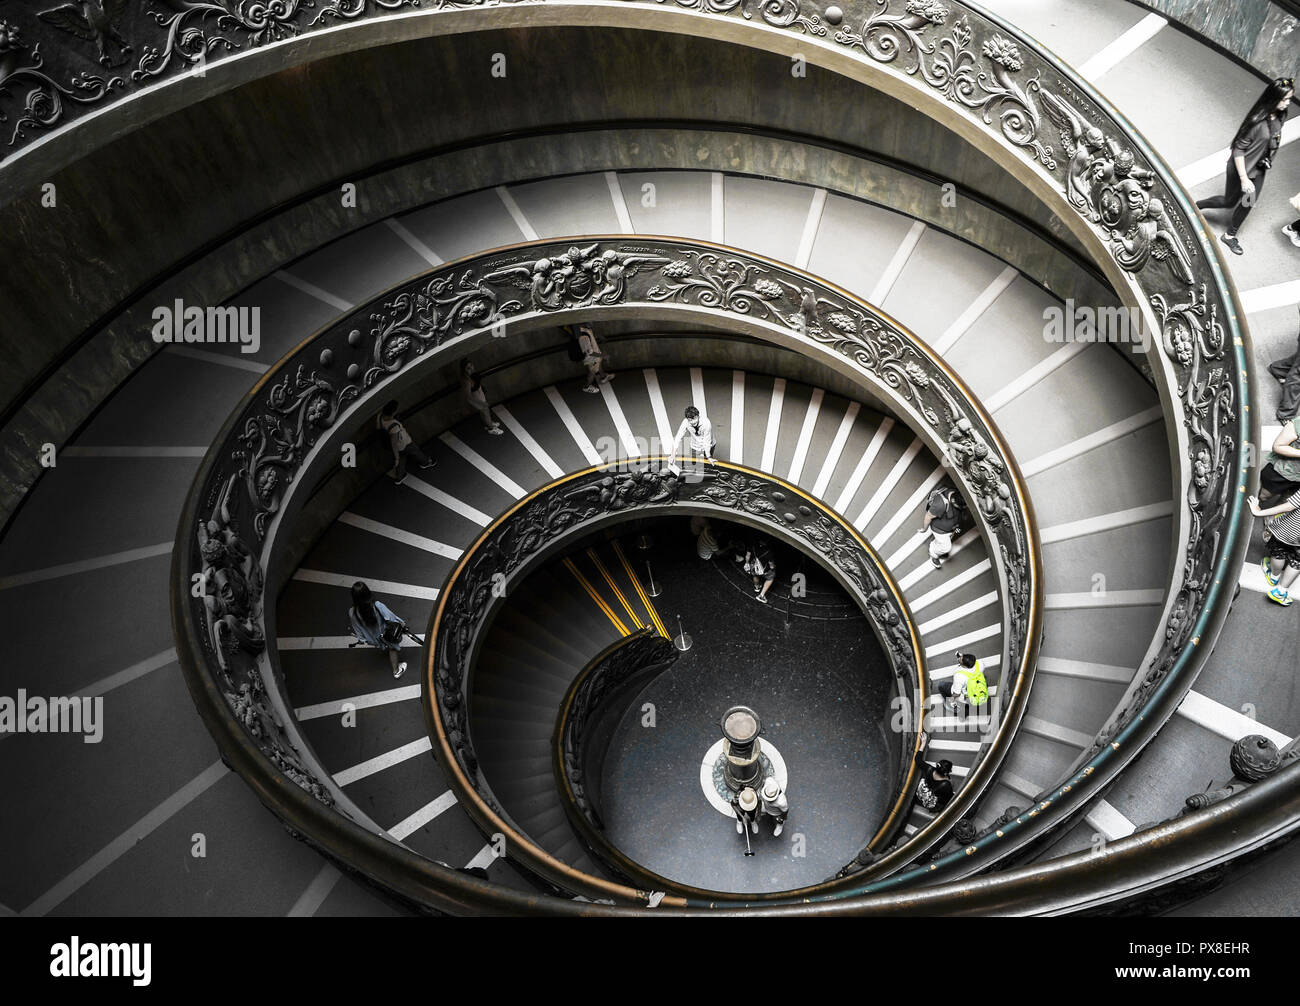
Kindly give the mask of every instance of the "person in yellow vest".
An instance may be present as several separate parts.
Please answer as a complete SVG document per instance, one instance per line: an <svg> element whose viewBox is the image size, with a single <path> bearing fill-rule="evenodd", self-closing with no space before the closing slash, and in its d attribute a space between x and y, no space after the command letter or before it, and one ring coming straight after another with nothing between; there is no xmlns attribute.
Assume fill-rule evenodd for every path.
<svg viewBox="0 0 1300 1006"><path fill-rule="evenodd" d="M954 655L958 658L958 667L951 679L940 683L935 690L944 697L945 705L951 703L954 707L963 700L967 706L981 707L987 702L989 695L988 686L981 663L974 654L958 652Z"/></svg>

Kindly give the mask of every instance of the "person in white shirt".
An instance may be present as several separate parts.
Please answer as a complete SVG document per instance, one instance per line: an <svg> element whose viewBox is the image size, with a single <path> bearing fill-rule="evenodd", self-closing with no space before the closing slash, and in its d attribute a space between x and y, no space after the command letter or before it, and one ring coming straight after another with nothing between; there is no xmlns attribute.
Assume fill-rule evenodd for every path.
<svg viewBox="0 0 1300 1006"><path fill-rule="evenodd" d="M751 787L745 787L732 798L732 811L736 818L736 831L744 836L749 828L754 834L758 833L759 802L755 792ZM752 851L747 851L746 856L752 855Z"/></svg>
<svg viewBox="0 0 1300 1006"><path fill-rule="evenodd" d="M609 383L616 375L606 372L604 365L607 357L601 350L590 326L583 325L578 328L578 340L583 362L587 369L588 376L583 391L587 393L599 393L598 384Z"/></svg>
<svg viewBox="0 0 1300 1006"><path fill-rule="evenodd" d="M693 456L703 455L710 463L714 463L712 451L715 444L711 422L692 405L685 409L684 418L675 437L669 462L672 466L681 448L683 458L687 457L687 450Z"/></svg>
<svg viewBox="0 0 1300 1006"><path fill-rule="evenodd" d="M959 705L982 707L988 700L989 695L987 682L982 665L974 654L957 652L958 665L950 679L938 683L935 687L936 693L943 697L945 710L950 706L954 709Z"/></svg>
<svg viewBox="0 0 1300 1006"><path fill-rule="evenodd" d="M778 837L782 832L789 808L788 800L774 776L768 776L764 781L761 792L762 815L773 818L773 836Z"/></svg>

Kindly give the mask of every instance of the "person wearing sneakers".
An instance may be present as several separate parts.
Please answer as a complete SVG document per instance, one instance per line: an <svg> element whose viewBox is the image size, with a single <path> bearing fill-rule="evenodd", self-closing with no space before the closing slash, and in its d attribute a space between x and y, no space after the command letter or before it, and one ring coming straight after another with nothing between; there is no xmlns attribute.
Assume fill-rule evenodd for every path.
<svg viewBox="0 0 1300 1006"><path fill-rule="evenodd" d="M352 631L359 642L379 648L387 654L394 678L400 678L407 668L407 664L399 660L399 648L406 629L406 623L381 602L375 600L365 581L356 581L352 587L353 605L349 611L349 619Z"/></svg>
<svg viewBox="0 0 1300 1006"><path fill-rule="evenodd" d="M479 413L487 433L494 435L502 435L504 431L496 419L487 401L480 377L477 373L471 360L467 358L461 363L461 377L462 389L465 400Z"/></svg>
<svg viewBox="0 0 1300 1006"><path fill-rule="evenodd" d="M378 416L377 426L388 435L395 462L394 466L388 473L398 486L404 481L407 471L408 461L413 461L422 469L429 469L435 466L435 462L427 456L421 448L415 444L403 425L397 417L398 403L395 399L385 404Z"/></svg>
<svg viewBox="0 0 1300 1006"><path fill-rule="evenodd" d="M775 579L776 565L770 546L763 542L758 542L746 551L743 569L752 576L756 598L760 603L769 604L767 595Z"/></svg>
<svg viewBox="0 0 1300 1006"><path fill-rule="evenodd" d="M616 377L605 370L605 363L608 358L601 350L591 328L585 324L578 328L578 340L583 362L587 370L587 383L582 390L587 393L599 393L598 385L607 383Z"/></svg>
<svg viewBox="0 0 1300 1006"><path fill-rule="evenodd" d="M774 776L768 776L764 781L761 791L761 804L762 814L773 819L773 837L780 837L789 811L788 799Z"/></svg>
<svg viewBox="0 0 1300 1006"><path fill-rule="evenodd" d="M1300 247L1300 217L1281 227L1282 232L1294 246ZM1289 200L1292 207L1298 212L1300 212L1300 193L1298 193Z"/></svg>
<svg viewBox="0 0 1300 1006"><path fill-rule="evenodd" d="M922 531L931 535L928 551L933 567L940 568L952 549L952 540L960 525L961 519L962 501L955 489L938 488L931 492L927 500Z"/></svg>
<svg viewBox="0 0 1300 1006"><path fill-rule="evenodd" d="M1229 153L1223 194L1198 200L1196 204L1199 209L1232 209L1229 226L1219 240L1237 256L1245 253L1236 235L1258 199L1267 172L1280 145L1282 129L1294 94L1294 80L1280 78L1272 81L1252 107L1236 133Z"/></svg>
<svg viewBox="0 0 1300 1006"><path fill-rule="evenodd" d="M1289 589L1300 573L1300 489L1275 506L1261 509L1257 496L1247 497L1251 511L1255 516L1265 518L1266 555L1261 562L1261 567L1270 588L1266 596L1276 603L1286 606L1293 602Z"/></svg>

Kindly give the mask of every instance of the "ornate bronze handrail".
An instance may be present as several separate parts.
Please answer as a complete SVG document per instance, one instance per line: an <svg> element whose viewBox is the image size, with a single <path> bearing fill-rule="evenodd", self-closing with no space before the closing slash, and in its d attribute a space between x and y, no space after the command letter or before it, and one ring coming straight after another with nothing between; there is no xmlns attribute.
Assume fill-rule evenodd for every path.
<svg viewBox="0 0 1300 1006"><path fill-rule="evenodd" d="M493 795L475 756L468 707L476 648L499 600L537 564L567 543L612 523L665 510L716 516L751 524L789 541L820 562L856 600L873 626L894 675L899 695L915 710L925 707L925 662L920 640L902 593L869 544L849 524L820 502L777 477L725 461L680 475L661 467L668 458L656 457L598 465L563 477L531 493L495 520L465 551L443 587L426 635L429 647L423 696L434 752L462 806L486 833L503 835L508 855L556 886L587 897L610 898L621 903L647 903L655 891L684 895L690 904L824 897L863 882L860 876L767 895L709 891L666 880L652 890L630 889L578 871L545 853L515 827ZM893 796L890 811L867 847L879 847L900 828L912 798L911 770ZM950 829L960 813L949 805L927 828ZM920 736L904 730L904 762L912 762ZM635 869L632 880L662 879L641 868Z"/></svg>

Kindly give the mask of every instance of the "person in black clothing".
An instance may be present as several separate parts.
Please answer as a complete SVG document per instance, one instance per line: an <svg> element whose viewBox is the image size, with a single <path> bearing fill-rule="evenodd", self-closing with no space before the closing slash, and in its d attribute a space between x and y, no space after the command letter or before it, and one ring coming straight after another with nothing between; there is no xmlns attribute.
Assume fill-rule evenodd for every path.
<svg viewBox="0 0 1300 1006"><path fill-rule="evenodd" d="M915 794L915 799L924 809L936 813L942 810L953 797L954 791L950 778L953 764L947 759L942 759L936 764L930 764L922 757L928 744L928 736L921 734L921 749L916 753L915 760L921 774Z"/></svg>
<svg viewBox="0 0 1300 1006"><path fill-rule="evenodd" d="M955 489L940 489L933 490L927 500L922 531L931 535L928 551L933 566L938 569L952 550L952 541L961 524L962 501Z"/></svg>
<svg viewBox="0 0 1300 1006"><path fill-rule="evenodd" d="M1272 159L1281 143L1281 133L1294 93L1294 80L1279 78L1271 82L1246 116L1234 137L1226 170L1225 189L1222 195L1199 200L1196 205L1202 209L1232 209L1228 228L1220 240L1235 254L1240 255L1244 252L1236 235L1258 199L1266 173L1272 166Z"/></svg>
<svg viewBox="0 0 1300 1006"><path fill-rule="evenodd" d="M765 542L759 541L746 551L743 569L752 576L756 600L764 604L768 603L767 595L775 579L776 565L771 548Z"/></svg>

